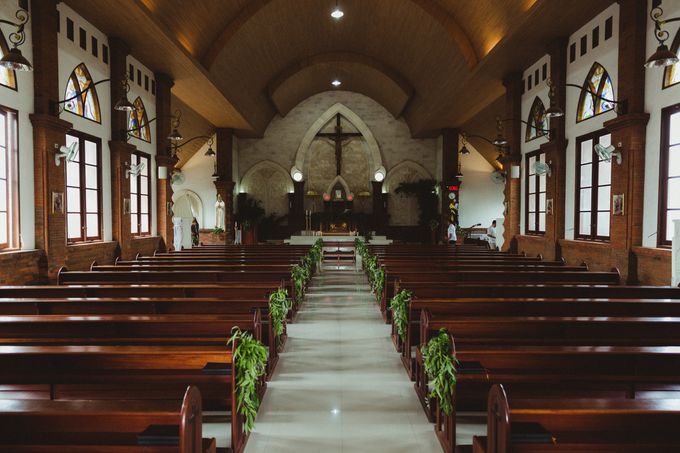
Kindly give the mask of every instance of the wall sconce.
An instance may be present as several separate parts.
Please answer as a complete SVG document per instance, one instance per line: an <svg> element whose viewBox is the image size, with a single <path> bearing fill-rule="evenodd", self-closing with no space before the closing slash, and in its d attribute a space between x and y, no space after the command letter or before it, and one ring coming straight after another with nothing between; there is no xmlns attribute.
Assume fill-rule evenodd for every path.
<svg viewBox="0 0 680 453"><path fill-rule="evenodd" d="M16 31L9 34L8 37L13 46L0 60L0 66L10 70L27 71L32 71L32 64L22 55L21 51L18 47L25 43L26 37L24 28L29 19L29 14L26 10L20 9L14 14L18 21L17 23L0 18L0 23L2 23L17 27Z"/></svg>
<svg viewBox="0 0 680 453"><path fill-rule="evenodd" d="M513 179L519 179L520 177L520 166L516 165L511 165L510 168L510 178Z"/></svg>
<svg viewBox="0 0 680 453"><path fill-rule="evenodd" d="M386 170L384 166L382 166L376 170L374 174L374 180L377 182L383 182L386 176Z"/></svg>
<svg viewBox="0 0 680 453"><path fill-rule="evenodd" d="M291 170L291 175L292 179L296 182L300 182L304 180L304 175L300 170L295 167L294 166Z"/></svg>
<svg viewBox="0 0 680 453"><path fill-rule="evenodd" d="M177 109L173 115L161 116L157 116L143 124L131 129L126 130L129 136L131 132L141 129L160 118L168 118L173 119L172 126L172 131L167 138L171 141L173 146L176 144L174 142L184 139L178 130L180 124L181 116L181 110ZM177 146L177 148L182 146L187 143Z"/></svg>
<svg viewBox="0 0 680 453"><path fill-rule="evenodd" d="M108 78L100 80L89 85L82 91L78 94L66 99L58 101L52 103L53 111L57 114L64 112L64 105L73 100L83 96L92 88L103 83L109 82L113 79ZM114 110L128 112L134 111L136 109L134 105L128 101L127 94L130 89L128 76L125 73L122 83L125 92L122 98L118 100L114 106ZM139 129L145 126L141 126L126 132L128 132Z"/></svg>
<svg viewBox="0 0 680 453"><path fill-rule="evenodd" d="M157 175L159 180L167 180L168 176L168 168L164 166L159 166L158 169L158 173Z"/></svg>
<svg viewBox="0 0 680 453"><path fill-rule="evenodd" d="M654 3L661 3L659 2L653 2L650 16L655 25L654 33L658 43L659 44L656 51L651 55L645 64L645 68L658 68L670 66L679 62L678 56L668 48L668 47L665 43L670 36L669 31L662 29L662 25L673 22L680 21L680 17L667 19L660 19L664 12L660 6L654 6Z"/></svg>

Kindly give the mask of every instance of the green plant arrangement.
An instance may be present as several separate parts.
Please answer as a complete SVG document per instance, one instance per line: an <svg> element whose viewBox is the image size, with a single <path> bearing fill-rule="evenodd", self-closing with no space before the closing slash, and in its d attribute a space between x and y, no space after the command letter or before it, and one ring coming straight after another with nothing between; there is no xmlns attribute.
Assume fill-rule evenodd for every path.
<svg viewBox="0 0 680 453"><path fill-rule="evenodd" d="M233 330L227 345L237 344L234 354L233 361L236 365L236 381L233 385L237 385L237 410L244 418L244 429L246 433L252 431L260 402L257 391L258 383L265 373L267 360L267 348L261 343L253 338L252 333L241 331L237 326Z"/></svg>
<svg viewBox="0 0 680 453"><path fill-rule="evenodd" d="M368 249L365 242L358 238L355 241L355 245L357 252L362 258L362 264L372 289L377 299L377 300L381 300L384 288L385 274L384 268L379 265L377 257L371 254Z"/></svg>
<svg viewBox="0 0 680 453"><path fill-rule="evenodd" d="M295 286L295 292L296 298L295 302L297 306L302 303L302 299L304 290L306 283L309 278L308 271L304 266L294 265L291 271L291 278Z"/></svg>
<svg viewBox="0 0 680 453"><path fill-rule="evenodd" d="M394 296L390 302L394 323L401 341L405 341L408 327L408 316L407 318L409 304L412 296L412 292L407 290L402 290Z"/></svg>
<svg viewBox="0 0 680 453"><path fill-rule="evenodd" d="M438 334L431 339L422 349L425 370L430 381L431 390L429 396L437 399L440 407L446 415L450 415L453 409L452 398L452 393L456 383L456 377L458 361L452 354L452 341L446 329L441 329Z"/></svg>
<svg viewBox="0 0 680 453"><path fill-rule="evenodd" d="M224 234L225 232L224 228L216 227L211 231L212 235L218 236Z"/></svg>
<svg viewBox="0 0 680 453"><path fill-rule="evenodd" d="M279 288L270 295L269 300L269 309L272 321L272 329L277 341L277 346L280 346L281 342L281 336L284 331L285 321L287 317L288 313L292 306L292 302L288 296L287 289Z"/></svg>

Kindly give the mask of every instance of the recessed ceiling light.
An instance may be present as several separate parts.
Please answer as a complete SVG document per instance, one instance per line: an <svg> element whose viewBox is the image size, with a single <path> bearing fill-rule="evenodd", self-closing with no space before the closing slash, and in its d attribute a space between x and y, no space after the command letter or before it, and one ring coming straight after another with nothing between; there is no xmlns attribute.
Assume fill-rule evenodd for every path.
<svg viewBox="0 0 680 453"><path fill-rule="evenodd" d="M338 86L342 85L342 82L340 80L336 79L331 82L331 84L335 87L340 87Z"/></svg>

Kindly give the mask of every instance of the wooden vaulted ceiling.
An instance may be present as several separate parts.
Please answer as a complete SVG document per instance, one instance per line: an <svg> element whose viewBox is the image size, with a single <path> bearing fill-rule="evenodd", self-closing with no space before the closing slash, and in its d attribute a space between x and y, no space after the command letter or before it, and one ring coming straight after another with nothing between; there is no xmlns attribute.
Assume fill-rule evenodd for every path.
<svg viewBox="0 0 680 453"><path fill-rule="evenodd" d="M330 81L337 77L343 81L342 89L359 92L375 99L396 117L404 116L414 136L434 135L442 128L464 125L504 94L501 78L509 72L521 70L544 54L547 43L556 38L567 36L609 5L611 0L339 0L346 16L337 22L329 16L336 0L65 0L68 4L110 36L118 36L131 43L133 55L152 69L170 74L175 80L173 94L216 127L234 127L243 135L261 136L275 114L284 115L301 101L314 94L331 88Z"/></svg>

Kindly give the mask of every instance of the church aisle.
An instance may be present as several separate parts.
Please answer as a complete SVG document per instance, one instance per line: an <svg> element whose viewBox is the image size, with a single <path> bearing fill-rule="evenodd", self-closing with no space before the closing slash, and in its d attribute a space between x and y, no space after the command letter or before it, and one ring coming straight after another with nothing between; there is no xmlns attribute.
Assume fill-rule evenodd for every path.
<svg viewBox="0 0 680 453"><path fill-rule="evenodd" d="M265 398L246 449L246 453L275 452L441 452L432 425L428 423L389 337L389 326L383 324L364 276L350 269L327 265L323 274L314 278L304 306L295 323L288 326L289 339Z"/></svg>

